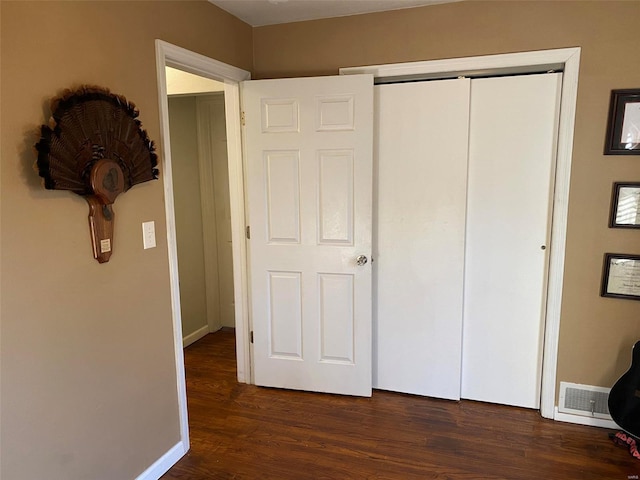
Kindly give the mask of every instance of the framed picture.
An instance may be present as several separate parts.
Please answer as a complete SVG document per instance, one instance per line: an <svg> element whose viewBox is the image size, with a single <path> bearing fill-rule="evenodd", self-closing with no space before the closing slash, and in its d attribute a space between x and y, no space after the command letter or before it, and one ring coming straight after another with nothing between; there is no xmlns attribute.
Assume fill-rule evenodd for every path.
<svg viewBox="0 0 640 480"><path fill-rule="evenodd" d="M614 228L640 228L640 183L629 183L617 182L613 184L611 205L609 221L609 227Z"/></svg>
<svg viewBox="0 0 640 480"><path fill-rule="evenodd" d="M603 277L601 287L601 296L627 299L640 300L640 255L606 253L604 259Z"/></svg>
<svg viewBox="0 0 640 480"><path fill-rule="evenodd" d="M623 90L612 90L610 103L609 116L604 154L613 155L624 155L629 154L636 155L640 155L640 89L625 89Z"/></svg>

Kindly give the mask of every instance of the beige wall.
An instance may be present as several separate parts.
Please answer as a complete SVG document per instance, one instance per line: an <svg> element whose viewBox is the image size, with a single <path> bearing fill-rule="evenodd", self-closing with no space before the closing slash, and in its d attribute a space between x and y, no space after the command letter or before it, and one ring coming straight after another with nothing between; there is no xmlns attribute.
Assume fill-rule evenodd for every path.
<svg viewBox="0 0 640 480"><path fill-rule="evenodd" d="M207 320L202 213L201 202L196 109L196 96L191 96L170 97L168 102L171 137L171 157L178 257L182 327L183 338L208 325Z"/></svg>
<svg viewBox="0 0 640 480"><path fill-rule="evenodd" d="M114 252L109 263L100 265L92 257L87 221L88 207L83 199L68 192L44 190L32 168L37 129L50 115L48 100L65 88L85 83L105 86L136 103L149 136L159 144L159 123L154 40L158 38L248 70L252 63L251 28L205 2L131 2L1 1L1 13L1 247L1 403L2 478L9 480L133 479L180 440L178 416L162 180L136 186L117 199ZM156 221L157 249L142 250L141 223L150 219Z"/></svg>
<svg viewBox="0 0 640 480"><path fill-rule="evenodd" d="M162 180L138 185L118 199L114 253L109 263L100 266L91 256L85 200L66 192L43 190L32 169L37 127L49 117L48 99L63 89L83 83L104 85L136 102L149 136L159 142L159 128L154 43L156 37L250 71L254 64L255 78L336 73L339 67L579 46L582 51L569 223L565 292L560 341L559 380L608 386L626 367L627 351L640 334L640 302L599 298L602 255L605 251L640 253L639 232L606 228L611 183L616 180L640 180L639 157L604 157L602 153L610 89L640 87L640 64L633 58L640 39L640 2L491 2L473 1L386 13L252 29L204 1L115 2L1 1L0 6L1 99L0 148L1 288L0 310L2 479L133 479L179 440ZM155 220L159 247L142 251L140 223Z"/></svg>
<svg viewBox="0 0 640 480"><path fill-rule="evenodd" d="M640 156L603 156L603 149L610 90L622 88L640 88L640 62L634 59L634 52L640 43L640 1L601 1L470 1L383 13L254 28L254 78L336 74L339 67L414 61L578 46L582 48L569 211L568 238L559 353L558 380L608 386L628 367L630 348L640 336L640 302L599 297L599 292L603 257L604 252L640 253L640 231L607 228L612 181L640 181Z"/></svg>

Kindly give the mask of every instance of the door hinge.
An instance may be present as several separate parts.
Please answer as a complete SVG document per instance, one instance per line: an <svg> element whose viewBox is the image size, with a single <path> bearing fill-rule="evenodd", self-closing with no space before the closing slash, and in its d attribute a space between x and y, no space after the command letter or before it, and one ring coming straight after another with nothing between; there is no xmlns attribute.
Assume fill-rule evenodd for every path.
<svg viewBox="0 0 640 480"><path fill-rule="evenodd" d="M254 341L254 333L252 330L250 333L250 343L252 343L253 345Z"/></svg>
<svg viewBox="0 0 640 480"><path fill-rule="evenodd" d="M241 125L244 126L246 125L246 118L245 113L243 110L241 113Z"/></svg>
<svg viewBox="0 0 640 480"><path fill-rule="evenodd" d="M250 239L250 226L246 226L246 238L249 239Z"/></svg>

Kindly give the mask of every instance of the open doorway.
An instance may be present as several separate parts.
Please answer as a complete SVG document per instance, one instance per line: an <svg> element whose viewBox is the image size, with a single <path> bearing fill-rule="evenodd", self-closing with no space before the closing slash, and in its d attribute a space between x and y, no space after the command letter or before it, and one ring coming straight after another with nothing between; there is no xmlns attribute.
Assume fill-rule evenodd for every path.
<svg viewBox="0 0 640 480"><path fill-rule="evenodd" d="M161 171L165 195L166 229L168 248L176 375L181 438L179 443L163 459L163 463L171 464L186 453L190 448L184 364L180 280L178 261L174 184L169 121L169 96L167 92L167 66L224 84L224 112L228 161L228 181L231 218L233 285L235 332L237 367L237 380L244 383L250 380L249 358L248 309L245 272L246 258L244 198L240 126L240 82L250 78L249 72L187 50L160 40L156 40L156 64L158 83L158 99L161 121L160 136L162 167ZM204 183L213 190L213 183Z"/></svg>
<svg viewBox="0 0 640 480"><path fill-rule="evenodd" d="M166 66L168 106L172 168L173 197L174 201L183 346L188 346L208 334L223 328L233 330L235 325L231 225L224 89L224 83Z"/></svg>

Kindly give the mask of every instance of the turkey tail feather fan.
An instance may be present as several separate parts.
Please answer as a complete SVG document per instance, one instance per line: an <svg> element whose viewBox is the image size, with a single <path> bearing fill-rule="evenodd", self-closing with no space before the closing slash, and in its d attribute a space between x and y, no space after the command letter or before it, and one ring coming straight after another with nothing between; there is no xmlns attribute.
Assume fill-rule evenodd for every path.
<svg viewBox="0 0 640 480"><path fill-rule="evenodd" d="M41 126L41 140L35 145L38 152L38 167L39 175L44 178L46 188L70 190L81 195L93 194L90 183L90 173L94 163L103 158L108 158L117 162L123 171L126 191L133 185L157 178L158 174L155 148L137 118L139 113L134 105L121 96L110 93L106 88L84 86L74 91L67 91L61 96L52 101L52 118L55 123L53 128L47 125Z"/></svg>
<svg viewBox="0 0 640 480"><path fill-rule="evenodd" d="M38 153L37 162L38 174L43 178L45 189L69 190L86 198L90 206L89 222L91 227L94 256L100 263L108 261L112 249L113 213L111 206L118 194L126 191L134 185L158 178L157 161L154 144L143 129L138 118L139 113L134 104L104 88L91 86L83 86L74 90L68 90L51 102L52 126L42 125L40 130L41 138L35 146Z"/></svg>

